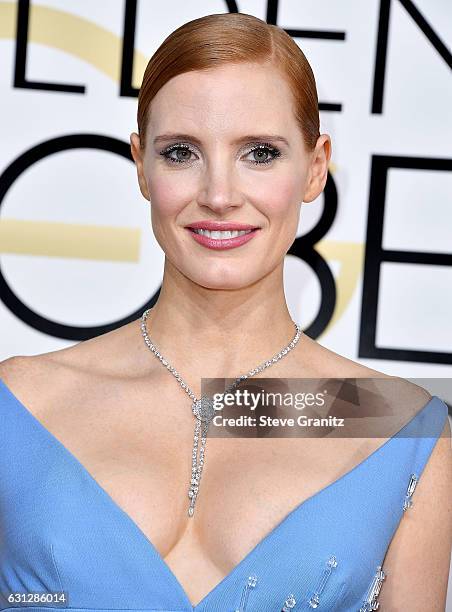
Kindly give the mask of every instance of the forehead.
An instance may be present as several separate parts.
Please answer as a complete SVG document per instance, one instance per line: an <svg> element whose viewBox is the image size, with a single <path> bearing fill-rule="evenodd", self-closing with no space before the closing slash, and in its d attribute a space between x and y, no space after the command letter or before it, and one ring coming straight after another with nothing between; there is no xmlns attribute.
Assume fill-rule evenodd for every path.
<svg viewBox="0 0 452 612"><path fill-rule="evenodd" d="M149 128L152 133L163 131L205 130L217 134L235 131L259 131L270 128L276 130L289 129L294 127L295 121L292 93L285 78L274 66L248 63L241 64L228 64L217 68L199 71L193 71L176 76L169 81L161 88L152 101Z"/></svg>

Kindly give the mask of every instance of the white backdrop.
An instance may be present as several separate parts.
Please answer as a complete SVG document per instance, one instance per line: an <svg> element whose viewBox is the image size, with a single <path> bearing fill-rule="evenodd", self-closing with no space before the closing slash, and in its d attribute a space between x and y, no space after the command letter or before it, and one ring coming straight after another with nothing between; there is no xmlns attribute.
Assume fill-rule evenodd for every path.
<svg viewBox="0 0 452 612"><path fill-rule="evenodd" d="M449 0L236 0L157 1L95 0L49 0L29 3L28 36L23 23L17 28L18 2L0 1L0 358L56 350L138 316L161 285L163 255L151 232L148 204L139 194L134 166L126 154L130 131L136 131L136 98L133 89L139 87L146 62L165 37L179 25L202 15L236 9L276 23L295 37L314 69L321 104L321 132L330 133L333 145L328 194L302 207L299 237L316 227L320 233L314 247L324 267L305 262L303 243L297 241L284 263L286 292L292 317L317 340L334 351L397 377L426 378L425 386L435 393L435 379L452 380L452 242L451 77L452 6ZM128 24L126 49L134 43L133 67L123 55L125 11L136 5L136 19ZM84 91L56 91L41 83L80 86ZM440 396L452 405L451 385L442 385ZM321 220L325 204L334 215L329 224ZM28 2L20 2L24 17Z"/></svg>

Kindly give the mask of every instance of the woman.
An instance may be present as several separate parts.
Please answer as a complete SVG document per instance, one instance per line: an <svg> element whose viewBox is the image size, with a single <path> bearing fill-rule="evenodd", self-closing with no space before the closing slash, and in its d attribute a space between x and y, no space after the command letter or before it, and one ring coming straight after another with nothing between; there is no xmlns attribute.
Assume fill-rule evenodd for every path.
<svg viewBox="0 0 452 612"><path fill-rule="evenodd" d="M444 610L452 527L448 518L448 486L452 472L446 404L406 380L403 385L417 414L409 424L434 426L434 438L406 438L400 448L393 438L368 440L365 447L359 439L263 439L220 437L207 440L204 471L199 470L202 429L198 429L198 450L193 450L193 427L202 423L192 412L193 397L201 397L201 377L238 378L280 353L279 358L253 376L283 378L390 377L333 353L294 328L282 287L284 258L296 235L301 205L315 200L324 189L331 152L330 136L320 133L315 79L304 55L286 32L246 14L215 14L189 22L172 33L151 58L144 76L138 103L138 133L131 134L131 150L136 165L140 190L149 205L154 233L165 254L163 283L157 303L145 316L114 331L61 350L34 356L16 356L1 363L0 404L3 436L0 440L0 588L5 591L67 591L70 608L81 609L276 611L296 609L371 610L379 601L383 610ZM410 502L416 478L406 496L407 482L413 472L420 480L407 518L401 502Z"/></svg>

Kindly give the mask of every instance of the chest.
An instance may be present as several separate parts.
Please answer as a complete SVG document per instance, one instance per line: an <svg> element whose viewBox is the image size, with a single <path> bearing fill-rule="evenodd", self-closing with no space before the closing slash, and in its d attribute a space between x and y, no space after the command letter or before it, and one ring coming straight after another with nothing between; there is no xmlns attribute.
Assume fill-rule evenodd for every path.
<svg viewBox="0 0 452 612"><path fill-rule="evenodd" d="M73 400L65 405L64 411L51 410L39 415L41 422L79 461L95 480L128 515L154 545L163 558L190 558L207 559L216 567L232 568L298 505L328 485L358 464L368 452L368 444L361 439L322 438L318 439L298 437L292 438L208 437L205 449L204 466L193 519L187 517L195 419L191 411L191 400L162 393L159 397L125 395L117 394L108 401L92 393L83 400Z"/></svg>

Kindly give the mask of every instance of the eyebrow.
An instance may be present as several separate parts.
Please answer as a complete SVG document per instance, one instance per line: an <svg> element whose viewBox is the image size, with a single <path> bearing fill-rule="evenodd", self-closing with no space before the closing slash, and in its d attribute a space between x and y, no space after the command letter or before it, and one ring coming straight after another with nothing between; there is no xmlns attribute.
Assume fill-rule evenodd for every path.
<svg viewBox="0 0 452 612"><path fill-rule="evenodd" d="M252 134L250 135L246 135L234 140L231 144L238 145L248 142L264 141L275 142L282 142L289 146L287 139L282 136L274 134ZM165 142L171 140L188 140L200 145L203 143L196 137L188 134L174 133L165 133L154 138L153 143L157 144L161 142Z"/></svg>

